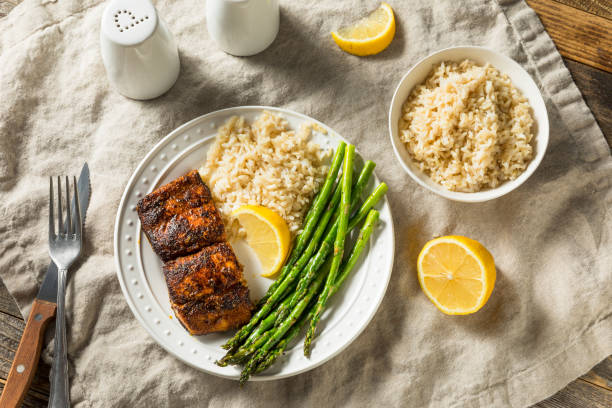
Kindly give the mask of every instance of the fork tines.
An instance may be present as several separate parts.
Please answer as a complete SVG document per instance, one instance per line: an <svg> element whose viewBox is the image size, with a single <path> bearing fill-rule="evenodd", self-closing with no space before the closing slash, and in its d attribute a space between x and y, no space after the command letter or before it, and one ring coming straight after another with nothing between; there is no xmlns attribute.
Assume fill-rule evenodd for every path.
<svg viewBox="0 0 612 408"><path fill-rule="evenodd" d="M52 240L58 238L68 238L75 239L79 237L81 233L81 220L77 184L76 177L73 177L74 195L74 206L72 207L70 203L70 185L68 176L65 177L65 202L62 204L62 185L61 178L59 175L57 178L57 236L56 234L54 212L55 214L54 203L54 188L53 177L50 177L49 208L49 238ZM66 217L63 217L62 207L65 207ZM72 213L74 209L74 216Z"/></svg>

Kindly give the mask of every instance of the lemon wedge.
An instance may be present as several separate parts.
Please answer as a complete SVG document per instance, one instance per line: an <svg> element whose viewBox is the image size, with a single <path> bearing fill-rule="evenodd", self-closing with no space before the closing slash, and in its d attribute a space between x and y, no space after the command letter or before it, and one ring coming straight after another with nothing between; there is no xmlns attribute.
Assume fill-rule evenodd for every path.
<svg viewBox="0 0 612 408"><path fill-rule="evenodd" d="M246 231L246 239L247 243L255 252L261 264L263 271L262 276L268 277L272 276L281 269L290 247L291 238L289 228L287 224L283 218L275 212L267 207L255 205L247 205L239 208L232 213Z"/></svg>
<svg viewBox="0 0 612 408"><path fill-rule="evenodd" d="M338 46L343 50L353 55L364 56L378 54L388 47L394 37L396 29L394 14L392 9L388 4L383 2L378 9L374 11L366 17L358 21L353 25L341 28L331 33L332 37Z"/></svg>
<svg viewBox="0 0 612 408"><path fill-rule="evenodd" d="M461 236L446 236L429 241L420 252L417 262L418 278L423 291L439 310L450 315L461 315L474 313L484 306L490 296L495 284L496 274L494 259L487 249L477 241Z"/></svg>

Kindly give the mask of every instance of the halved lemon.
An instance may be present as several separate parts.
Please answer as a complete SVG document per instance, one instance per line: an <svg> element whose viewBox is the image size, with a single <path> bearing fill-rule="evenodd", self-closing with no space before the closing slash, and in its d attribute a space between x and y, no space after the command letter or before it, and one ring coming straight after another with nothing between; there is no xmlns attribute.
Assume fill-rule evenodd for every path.
<svg viewBox="0 0 612 408"><path fill-rule="evenodd" d="M429 241L420 252L417 262L418 278L423 291L440 311L450 315L461 315L474 313L480 309L488 300L494 287L496 276L496 271L493 257L483 245L472 239L461 236L446 236Z"/></svg>
<svg viewBox="0 0 612 408"><path fill-rule="evenodd" d="M366 17L349 26L341 28L331 33L334 40L341 49L353 55L364 56L378 54L388 47L394 37L396 29L394 14L392 9L388 4L383 2L378 9L374 11Z"/></svg>
<svg viewBox="0 0 612 408"><path fill-rule="evenodd" d="M275 212L267 207L255 205L245 205L232 212L246 231L246 239L247 243L255 252L261 264L263 271L262 276L269 277L273 275L280 270L283 264L289 250L291 239L289 228L287 224L283 218Z"/></svg>

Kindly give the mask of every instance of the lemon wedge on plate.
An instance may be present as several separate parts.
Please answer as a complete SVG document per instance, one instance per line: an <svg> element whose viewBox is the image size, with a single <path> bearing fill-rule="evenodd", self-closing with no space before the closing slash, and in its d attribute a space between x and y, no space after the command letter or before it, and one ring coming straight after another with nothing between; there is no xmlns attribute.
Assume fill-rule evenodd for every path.
<svg viewBox="0 0 612 408"><path fill-rule="evenodd" d="M392 8L386 3L382 3L378 9L374 11L366 17L349 26L341 28L331 33L334 40L341 49L353 55L364 56L378 54L388 47L394 37L396 29L394 14Z"/></svg>
<svg viewBox="0 0 612 408"><path fill-rule="evenodd" d="M287 224L283 218L275 212L267 207L255 205L247 205L239 208L233 212L242 226L246 231L246 239L247 243L255 252L261 264L263 271L262 276L269 277L274 275L282 267L290 247L291 239L289 228Z"/></svg>
<svg viewBox="0 0 612 408"><path fill-rule="evenodd" d="M429 241L424 247L420 253L417 261L418 277L422 289L436 307L444 313L452 315L461 315L475 313L486 303L490 296L496 280L496 271L493 257L485 247L477 241L461 236L446 236Z"/></svg>

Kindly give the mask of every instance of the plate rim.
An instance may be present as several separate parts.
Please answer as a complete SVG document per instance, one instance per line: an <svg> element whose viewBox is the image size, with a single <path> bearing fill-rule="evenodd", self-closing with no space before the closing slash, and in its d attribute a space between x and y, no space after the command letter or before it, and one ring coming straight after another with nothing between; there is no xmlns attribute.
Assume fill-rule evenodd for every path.
<svg viewBox="0 0 612 408"><path fill-rule="evenodd" d="M152 147L144 156L133 171L124 188L117 210L113 232L113 254L115 262L115 270L123 296L127 303L131 312L150 337L171 356L185 364L201 372L230 380L238 380L237 376L210 371L193 363L174 352L162 339L157 333L149 329L148 324L134 309L139 309L135 304L127 288L121 272L123 270L119 254L119 232L122 215L132 187L143 168L147 166L150 157L154 156L175 134L180 133L211 116L238 110L266 110L286 114L294 115L304 120L312 122L332 131L340 138L348 142L342 135L329 126L309 116L290 109L259 105L241 105L221 109L209 112L196 117L173 129ZM348 348L363 332L369 325L374 317L378 312L381 304L386 295L393 271L395 260L395 236L394 223L390 204L386 194L382 203L388 208L391 243L390 254L391 258L386 279L383 286L382 295L378 297L370 315L361 327L356 330L354 334L333 352L322 359L293 372L252 376L249 381L271 381L295 376L311 370L329 361Z"/></svg>

